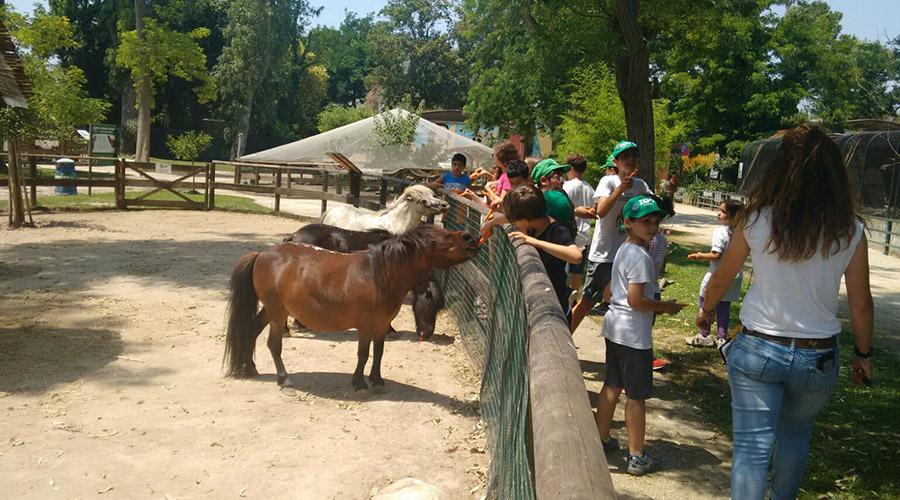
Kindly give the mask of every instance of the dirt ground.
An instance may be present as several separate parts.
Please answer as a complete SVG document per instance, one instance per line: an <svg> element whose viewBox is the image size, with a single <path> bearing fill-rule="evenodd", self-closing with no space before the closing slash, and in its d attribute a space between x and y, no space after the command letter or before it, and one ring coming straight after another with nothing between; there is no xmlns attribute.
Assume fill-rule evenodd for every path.
<svg viewBox="0 0 900 500"><path fill-rule="evenodd" d="M441 313L437 333L430 342L418 342L408 305L393 324L401 333L386 344L383 366L387 386L384 394L354 393L349 385L356 352L355 333L303 334L285 340L284 358L297 390L280 392L274 381L274 369L262 335L256 347L260 377L252 380L225 379L221 374L227 282L234 262L242 253L280 241L280 236L296 229L298 222L275 217L243 214L148 210L144 211L46 214L35 216L39 228L11 231L0 225L0 465L4 498L362 498L400 478L413 477L441 487L449 499L479 496L488 459L477 406L478 387L446 312Z"/></svg>

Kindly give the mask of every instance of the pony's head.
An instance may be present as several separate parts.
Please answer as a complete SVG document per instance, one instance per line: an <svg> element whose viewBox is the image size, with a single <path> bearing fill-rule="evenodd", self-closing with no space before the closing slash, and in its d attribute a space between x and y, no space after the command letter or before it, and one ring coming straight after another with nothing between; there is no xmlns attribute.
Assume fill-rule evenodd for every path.
<svg viewBox="0 0 900 500"><path fill-rule="evenodd" d="M432 189L425 185L418 184L407 187L396 202L404 201L415 207L417 211L426 216L435 215L449 209L449 204L438 196Z"/></svg>
<svg viewBox="0 0 900 500"><path fill-rule="evenodd" d="M476 255L480 248L478 238L466 231L450 231L431 225L422 225L404 234L389 239L370 248L377 279L383 287L389 285L397 274L421 266L428 268L446 268L467 261Z"/></svg>

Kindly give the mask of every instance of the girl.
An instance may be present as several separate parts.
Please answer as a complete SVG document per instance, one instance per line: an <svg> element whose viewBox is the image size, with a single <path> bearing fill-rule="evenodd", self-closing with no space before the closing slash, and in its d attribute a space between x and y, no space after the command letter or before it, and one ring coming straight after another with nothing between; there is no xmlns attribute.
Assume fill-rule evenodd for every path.
<svg viewBox="0 0 900 500"><path fill-rule="evenodd" d="M704 260L709 262L709 269L701 283L698 300L698 307L702 309L704 305L704 295L709 279L719 266L720 258L729 244L733 231L733 220L743 207L742 202L735 200L726 200L720 204L717 220L724 227L717 228L713 235L711 251L707 253L693 253L688 255L689 260ZM710 336L711 324L707 322L699 326L699 332L696 336L685 338L686 343L691 346L718 347L726 342L730 320L729 315L730 303L738 299L742 282L742 273L738 272L721 301L715 309L717 328L717 335L715 339Z"/></svg>
<svg viewBox="0 0 900 500"><path fill-rule="evenodd" d="M750 191L747 207L737 215L732 242L707 285L703 308L698 311L696 324L707 322L748 255L753 255L754 282L744 300L740 316L744 329L724 350L731 393L733 430L732 499L796 498L805 469L813 424L838 382L840 320L837 315L841 279L845 282L854 341L853 382L872 381L872 355L873 303L870 289L866 237L851 194L849 175L839 148L825 132L806 124L786 132L771 161Z"/></svg>

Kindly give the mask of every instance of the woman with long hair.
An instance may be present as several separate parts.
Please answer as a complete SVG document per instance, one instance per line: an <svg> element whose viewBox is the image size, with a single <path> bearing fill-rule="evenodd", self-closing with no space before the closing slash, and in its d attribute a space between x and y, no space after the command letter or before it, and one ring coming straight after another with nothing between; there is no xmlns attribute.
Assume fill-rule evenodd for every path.
<svg viewBox="0 0 900 500"><path fill-rule="evenodd" d="M786 132L774 157L749 193L747 207L737 215L732 241L707 286L702 307L697 313L697 323L707 322L748 255L752 256L755 279L741 307L740 319L744 328L734 341L723 347L731 389L733 428L732 499L761 499L768 493L772 499L796 498L807 462L810 437L815 418L826 404L838 381L838 338L842 327L837 315L841 277L845 282L855 345L853 367L853 382L872 380L872 351L873 305L870 288L866 237L851 194L849 176L838 146L820 129L804 125ZM771 482L768 476L771 461Z"/></svg>

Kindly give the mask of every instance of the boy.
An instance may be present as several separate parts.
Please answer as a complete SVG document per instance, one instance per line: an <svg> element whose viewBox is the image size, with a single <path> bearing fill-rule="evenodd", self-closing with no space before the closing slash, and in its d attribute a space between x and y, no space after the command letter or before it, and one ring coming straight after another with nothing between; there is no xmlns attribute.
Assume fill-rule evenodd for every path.
<svg viewBox="0 0 900 500"><path fill-rule="evenodd" d="M587 160L585 156L577 154L567 156L566 161L571 167L567 174L568 180L563 184L562 188L568 196L577 212L580 208L586 211L586 216L576 216L576 231L575 242L582 250L583 254L582 263L568 266L571 277L571 287L576 291L571 297L576 298L582 286L584 265L587 260L588 246L591 239L591 222L595 213L593 203L594 190L582 177L587 167Z"/></svg>
<svg viewBox="0 0 900 500"><path fill-rule="evenodd" d="M564 315L568 309L566 279L566 263L578 264L581 260L581 252L574 243L573 237L568 228L552 220L547 214L547 205L542 192L534 186L526 185L517 187L508 193L504 200L503 207L505 216L517 230L510 233L509 237L514 240L521 240L537 249Z"/></svg>
<svg viewBox="0 0 900 500"><path fill-rule="evenodd" d="M452 156L451 161L451 172L445 173L437 179L436 183L439 188L442 187L450 191L461 192L465 191L471 184L471 177L463 172L467 161L464 155L457 153Z"/></svg>
<svg viewBox="0 0 900 500"><path fill-rule="evenodd" d="M687 304L653 299L658 290L653 262L647 251L650 241L658 231L660 222L666 214L649 196L639 196L629 199L622 211L627 238L618 250L613 263L611 281L604 291L604 298L611 304L604 320L602 335L606 338L606 376L597 404L596 423L605 451L618 450L618 442L610 436L610 427L619 396L624 389L627 396L625 407L625 421L628 437L628 457L627 473L634 475L644 475L653 468L653 460L644 449L646 401L652 394L652 343L651 330L654 313L676 314Z"/></svg>
<svg viewBox="0 0 900 500"><path fill-rule="evenodd" d="M622 208L629 199L636 196L651 193L650 189L644 181L634 177L637 173L639 152L636 144L629 141L622 141L615 145L612 155L617 171L617 175L607 175L600 180L594 194L596 217L599 219L596 224L589 254L587 270L582 298L573 309L572 314L571 331L574 332L584 317L596 303L601 301L604 288L609 283L613 259L625 236L619 229L620 224L619 219Z"/></svg>

